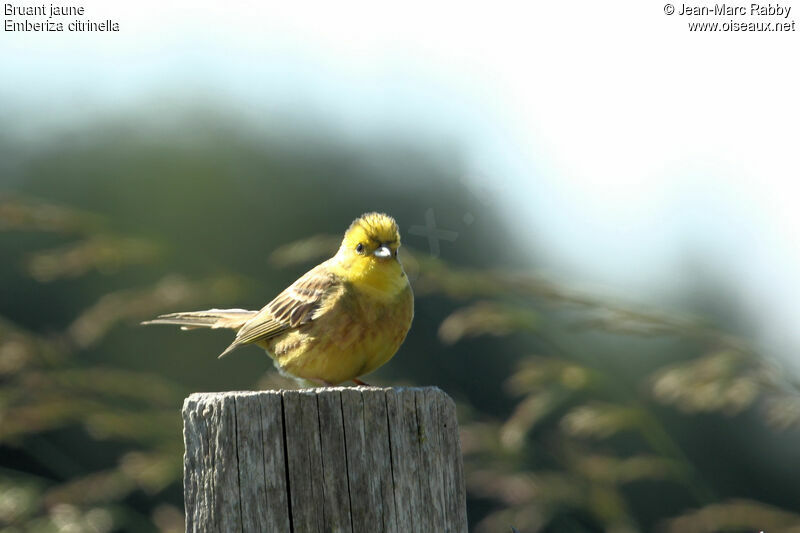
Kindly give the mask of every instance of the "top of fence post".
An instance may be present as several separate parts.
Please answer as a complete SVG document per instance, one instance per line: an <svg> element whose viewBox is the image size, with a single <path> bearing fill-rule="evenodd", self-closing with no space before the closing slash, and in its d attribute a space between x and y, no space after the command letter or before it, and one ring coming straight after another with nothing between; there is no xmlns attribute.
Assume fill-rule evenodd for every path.
<svg viewBox="0 0 800 533"><path fill-rule="evenodd" d="M333 387L301 390L211 393L196 393L186 398L183 409L185 450L184 467L184 490L187 531L343 531L348 532L467 531L465 490L459 436L454 402L436 387L417 388Z"/></svg>

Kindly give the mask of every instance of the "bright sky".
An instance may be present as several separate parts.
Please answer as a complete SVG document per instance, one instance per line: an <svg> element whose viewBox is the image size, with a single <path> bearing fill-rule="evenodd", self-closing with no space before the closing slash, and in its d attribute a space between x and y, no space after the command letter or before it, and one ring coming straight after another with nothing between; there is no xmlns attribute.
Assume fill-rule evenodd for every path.
<svg viewBox="0 0 800 533"><path fill-rule="evenodd" d="M549 249L548 264L624 295L640 291L667 295L680 284L687 255L711 260L740 290L751 311L764 317L764 346L800 362L800 263L798 194L800 139L800 29L787 33L688 32L689 21L729 22L733 17L703 19L664 14L664 1L482 3L482 8L466 2L286 2L130 1L68 0L59 4L85 6L88 19L120 21L122 31L114 34L24 34L3 32L0 39L2 113L38 108L40 120L101 113L162 93L227 99L252 113L283 107L311 109L357 138L389 129L460 141L490 201L503 201L528 220L532 233ZM800 18L800 2L780 4L792 8L786 23ZM735 18L736 22L779 21L775 18Z"/></svg>

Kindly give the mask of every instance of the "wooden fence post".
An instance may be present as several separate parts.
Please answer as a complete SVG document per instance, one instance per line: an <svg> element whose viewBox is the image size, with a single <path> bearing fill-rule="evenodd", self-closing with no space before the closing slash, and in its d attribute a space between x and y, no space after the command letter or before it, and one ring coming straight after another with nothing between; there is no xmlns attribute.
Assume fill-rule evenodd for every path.
<svg viewBox="0 0 800 533"><path fill-rule="evenodd" d="M356 387L252 392L198 393L186 398L183 408L185 452L184 463L184 491L187 532L382 532L467 532L464 477L454 402L438 388L390 388Z"/></svg>

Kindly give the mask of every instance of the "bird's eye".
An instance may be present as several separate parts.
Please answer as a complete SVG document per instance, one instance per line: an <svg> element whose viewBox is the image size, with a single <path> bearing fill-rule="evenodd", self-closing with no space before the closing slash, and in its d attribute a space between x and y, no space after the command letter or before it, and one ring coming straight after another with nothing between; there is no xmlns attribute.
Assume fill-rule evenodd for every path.
<svg viewBox="0 0 800 533"><path fill-rule="evenodd" d="M361 243L359 243L356 248L356 252L360 254L364 252L364 245Z"/></svg>

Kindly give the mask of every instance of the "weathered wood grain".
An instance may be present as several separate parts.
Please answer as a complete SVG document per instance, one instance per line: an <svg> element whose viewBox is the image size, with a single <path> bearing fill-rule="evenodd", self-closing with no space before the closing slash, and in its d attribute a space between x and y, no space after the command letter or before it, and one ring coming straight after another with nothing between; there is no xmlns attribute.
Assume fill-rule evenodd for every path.
<svg viewBox="0 0 800 533"><path fill-rule="evenodd" d="M263 454L264 458L264 476L263 481L266 491L266 507L264 513L266 517L266 531L291 531L289 499L289 493L287 487L284 420L283 399L280 393L276 391L266 391L255 393L259 399L262 419ZM249 467L240 463L240 469Z"/></svg>
<svg viewBox="0 0 800 533"><path fill-rule="evenodd" d="M285 439L288 462L288 480L294 531L315 532L325 532L325 514L322 469L322 457L320 445L319 421L315 391L301 391L297 393L284 394L284 417L286 430Z"/></svg>
<svg viewBox="0 0 800 533"><path fill-rule="evenodd" d="M465 484L461 446L459 435L456 408L454 401L446 395L442 393L438 407L440 411L439 428L439 434L441 438L441 449L443 456L440 462L443 476L443 487L445 498L445 523L444 532L458 532L465 531L467 527L467 520L465 500Z"/></svg>
<svg viewBox="0 0 800 533"><path fill-rule="evenodd" d="M385 393L385 389L372 389L361 388L341 390L344 420L348 462L348 477L351 495L351 514L354 533L365 533L374 531L397 532L397 518L395 514L391 457Z"/></svg>
<svg viewBox="0 0 800 533"><path fill-rule="evenodd" d="M192 394L185 402L183 410L185 446L184 481L187 532L227 531L346 532L382 532L432 531L467 532L463 471L455 408L451 399L438 388L387 388L357 387L277 391Z"/></svg>

